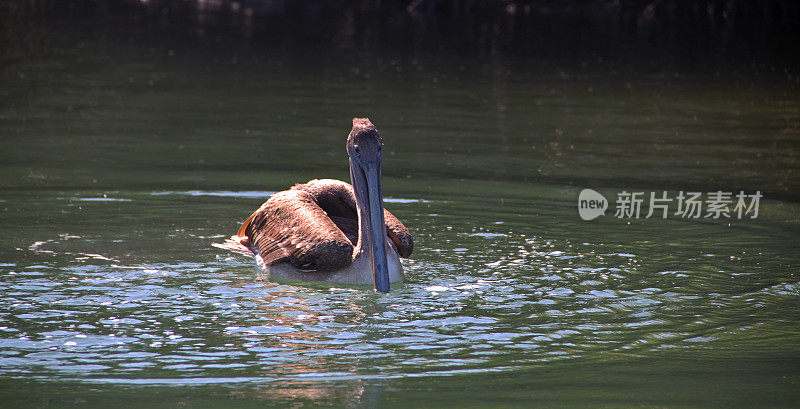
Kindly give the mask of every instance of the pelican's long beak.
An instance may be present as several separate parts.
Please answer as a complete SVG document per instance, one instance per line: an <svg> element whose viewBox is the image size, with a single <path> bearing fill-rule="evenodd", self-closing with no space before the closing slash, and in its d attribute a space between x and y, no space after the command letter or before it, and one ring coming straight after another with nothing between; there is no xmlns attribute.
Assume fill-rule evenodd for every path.
<svg viewBox="0 0 800 409"><path fill-rule="evenodd" d="M386 293L390 291L390 283L386 251L386 235L384 214L383 210L381 176L380 162L374 162L367 165L365 170L365 176L367 187L367 209L369 222L370 248L371 255L374 285L375 290Z"/></svg>

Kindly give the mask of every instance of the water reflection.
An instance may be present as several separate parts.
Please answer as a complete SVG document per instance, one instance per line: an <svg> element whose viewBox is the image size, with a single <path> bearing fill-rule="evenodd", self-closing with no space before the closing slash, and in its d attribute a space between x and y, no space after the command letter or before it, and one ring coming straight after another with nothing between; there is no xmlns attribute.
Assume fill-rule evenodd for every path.
<svg viewBox="0 0 800 409"><path fill-rule="evenodd" d="M358 407L362 406L373 407L374 402L384 396L384 390L383 386L369 385L362 381L352 380L345 380L334 386L327 383L311 381L278 381L266 387L231 392L231 396L238 399L253 399L260 400L274 404L288 404L300 401L307 401L319 405L341 405L345 407Z"/></svg>

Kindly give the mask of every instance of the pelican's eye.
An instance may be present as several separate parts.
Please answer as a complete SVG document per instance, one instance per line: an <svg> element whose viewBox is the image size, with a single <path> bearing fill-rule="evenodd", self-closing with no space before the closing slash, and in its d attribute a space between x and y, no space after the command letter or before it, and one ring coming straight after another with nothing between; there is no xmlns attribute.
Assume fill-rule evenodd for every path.
<svg viewBox="0 0 800 409"><path fill-rule="evenodd" d="M359 146L360 145L354 145L354 149L355 153L359 155L361 154L361 150Z"/></svg>

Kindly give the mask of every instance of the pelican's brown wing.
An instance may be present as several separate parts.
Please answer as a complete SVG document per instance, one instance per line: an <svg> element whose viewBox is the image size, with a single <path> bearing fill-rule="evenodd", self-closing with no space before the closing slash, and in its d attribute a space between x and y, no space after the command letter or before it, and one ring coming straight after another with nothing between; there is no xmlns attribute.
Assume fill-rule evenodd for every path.
<svg viewBox="0 0 800 409"><path fill-rule="evenodd" d="M300 269L327 271L346 267L352 262L353 244L318 204L313 195L303 190L292 189L276 193L244 222L238 232L238 236L247 238L251 246L257 248L266 265L270 265L282 261L287 261Z"/></svg>
<svg viewBox="0 0 800 409"><path fill-rule="evenodd" d="M330 179L323 179L319 180L313 180L305 184L295 185L292 189L308 192L320 206L351 241L354 247L357 243L358 231L358 224L355 195L351 185L342 181ZM388 237L392 240L401 257L409 257L413 250L413 239L408 229L394 216L388 210L384 209L384 215Z"/></svg>
<svg viewBox="0 0 800 409"><path fill-rule="evenodd" d="M413 239L408 229L396 217L391 214L388 210L384 209L384 215L388 237L390 238L395 245L400 256L406 258L410 256L413 250Z"/></svg>
<svg viewBox="0 0 800 409"><path fill-rule="evenodd" d="M276 193L243 223L237 234L240 243L258 250L266 265L287 261L300 269L325 271L338 269L348 266L352 261L353 252L358 240L358 223L355 197L351 184L337 180L324 179L296 185L289 190ZM395 245L400 256L408 257L413 250L413 240L407 228L385 208L384 214L388 236Z"/></svg>

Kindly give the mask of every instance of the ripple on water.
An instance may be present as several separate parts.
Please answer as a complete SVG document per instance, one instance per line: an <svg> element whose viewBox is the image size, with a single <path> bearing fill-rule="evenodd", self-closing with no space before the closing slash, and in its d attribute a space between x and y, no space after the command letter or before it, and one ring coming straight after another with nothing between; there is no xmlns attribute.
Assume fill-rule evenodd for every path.
<svg viewBox="0 0 800 409"><path fill-rule="evenodd" d="M251 198L264 198L265 200L275 192L269 191L212 191L191 190L187 191L162 191L150 192L149 194L153 196L167 196L174 195L197 196L207 196L228 197Z"/></svg>
<svg viewBox="0 0 800 409"><path fill-rule="evenodd" d="M345 373L357 376L491 371L541 362L617 352L636 352L693 347L721 341L716 332L738 330L720 314L687 314L687 307L696 312L731 308L748 309L752 303L796 298L799 283L774 284L731 295L721 292L698 292L688 270L644 271L642 257L630 252L615 252L590 243L576 244L542 240L506 232L466 233L466 246L450 251L420 248L421 258L407 261L408 281L388 295L378 295L360 288L301 287L258 280L251 261L244 258L141 266L127 269L103 260L55 266L37 262L26 266L3 265L6 289L0 297L10 308L0 313L0 373L33 372L126 378L135 372L137 377L163 379L191 373L203 379L266 379L293 376L318 376L328 380ZM462 250L474 245L488 249L484 255Z"/></svg>

